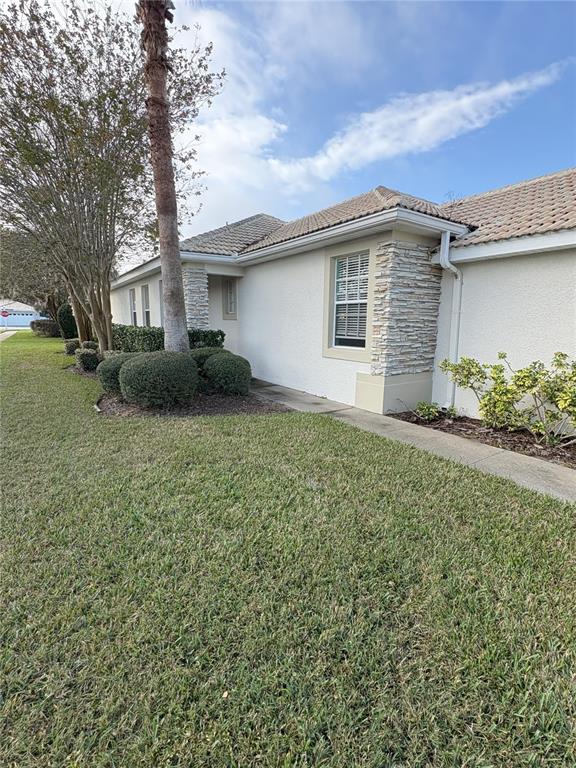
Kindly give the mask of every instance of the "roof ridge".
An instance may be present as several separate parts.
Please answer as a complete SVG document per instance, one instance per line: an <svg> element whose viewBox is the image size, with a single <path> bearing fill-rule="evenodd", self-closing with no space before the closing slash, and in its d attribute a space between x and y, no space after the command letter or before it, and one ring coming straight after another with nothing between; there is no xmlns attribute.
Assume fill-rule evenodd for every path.
<svg viewBox="0 0 576 768"><path fill-rule="evenodd" d="M350 197L319 209L282 223L291 224L296 222L331 210L336 207L347 204L347 203L375 192L375 189L371 189L364 192L359 193Z"/></svg>
<svg viewBox="0 0 576 768"><path fill-rule="evenodd" d="M535 177L482 192L454 199L443 203L437 204L440 208L445 208L460 202L476 199L511 190L516 188L528 186L536 182L540 182L545 179L561 176L576 172L576 166L575 166Z"/></svg>

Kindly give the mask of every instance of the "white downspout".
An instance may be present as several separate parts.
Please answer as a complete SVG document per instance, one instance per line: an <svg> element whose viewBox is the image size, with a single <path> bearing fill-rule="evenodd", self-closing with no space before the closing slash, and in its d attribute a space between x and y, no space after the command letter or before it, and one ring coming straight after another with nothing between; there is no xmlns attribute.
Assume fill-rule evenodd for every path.
<svg viewBox="0 0 576 768"><path fill-rule="evenodd" d="M451 362L457 362L459 353L460 317L461 319L463 276L461 270L456 267L450 260L450 231L443 231L441 237L439 260L442 268L453 273L455 281L453 287L451 301L450 331L449 344L449 352L448 357ZM451 406L455 405L456 386L454 382L449 382L445 407Z"/></svg>

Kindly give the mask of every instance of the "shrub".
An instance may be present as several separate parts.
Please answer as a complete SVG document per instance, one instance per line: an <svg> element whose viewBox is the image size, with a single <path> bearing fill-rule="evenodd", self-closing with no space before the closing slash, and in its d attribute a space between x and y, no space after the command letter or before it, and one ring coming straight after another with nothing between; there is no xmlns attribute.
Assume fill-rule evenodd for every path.
<svg viewBox="0 0 576 768"><path fill-rule="evenodd" d="M448 418L455 418L457 415L456 409L452 407L445 408L440 406L435 402L429 403L425 401L419 401L415 407L414 412L422 421L431 422L439 419Z"/></svg>
<svg viewBox="0 0 576 768"><path fill-rule="evenodd" d="M440 418L441 410L437 403L429 403L422 401L415 406L415 414L421 419L428 422L436 420Z"/></svg>
<svg viewBox="0 0 576 768"><path fill-rule="evenodd" d="M227 350L225 350L220 347L201 347L190 350L190 354L197 364L200 372L201 372L207 360L212 356L216 354L232 354Z"/></svg>
<svg viewBox="0 0 576 768"><path fill-rule="evenodd" d="M115 395L121 394L119 378L120 371L124 363L140 353L117 353L110 355L106 355L103 361L98 364L97 371L98 376L103 388L107 393Z"/></svg>
<svg viewBox="0 0 576 768"><path fill-rule="evenodd" d="M90 340L81 343L81 347L84 349L98 350L99 346L97 342Z"/></svg>
<svg viewBox="0 0 576 768"><path fill-rule="evenodd" d="M56 321L49 319L39 319L31 321L30 326L32 332L41 337L61 337L60 327Z"/></svg>
<svg viewBox="0 0 576 768"><path fill-rule="evenodd" d="M531 432L537 441L550 445L576 443L573 433L576 428L576 361L570 361L567 354L558 352L554 356L549 369L539 360L515 371L508 362L506 353L501 352L497 355L502 362L494 364L482 364L470 358L463 357L456 364L445 359L440 366L459 386L471 389L478 399L481 419L487 426L512 430L525 429Z"/></svg>
<svg viewBox="0 0 576 768"><path fill-rule="evenodd" d="M96 350L80 348L75 351L76 363L83 371L95 371L97 368L101 358Z"/></svg>
<svg viewBox="0 0 576 768"><path fill-rule="evenodd" d="M64 302L59 308L57 312L57 319L60 329L61 334L64 339L72 339L77 337L78 333L76 322L69 302Z"/></svg>
<svg viewBox="0 0 576 768"><path fill-rule="evenodd" d="M114 349L125 352L141 352L162 351L164 347L164 329L160 327L145 327L113 324L113 345ZM223 348L225 333L220 330L198 329L188 329L188 335L191 348L206 347L214 347Z"/></svg>
<svg viewBox="0 0 576 768"><path fill-rule="evenodd" d="M66 339L64 344L65 350L65 355L74 355L76 350L80 348L80 341L76 337L72 339Z"/></svg>
<svg viewBox="0 0 576 768"><path fill-rule="evenodd" d="M209 357L204 364L204 376L209 387L214 391L231 395L244 395L249 392L251 377L251 370L249 362L241 357L228 352L224 352Z"/></svg>
<svg viewBox="0 0 576 768"><path fill-rule="evenodd" d="M123 397L127 402L144 406L167 406L186 403L192 399L198 388L198 372L196 363L189 353L163 351L138 354L123 364L120 369L119 376L120 389Z"/></svg>

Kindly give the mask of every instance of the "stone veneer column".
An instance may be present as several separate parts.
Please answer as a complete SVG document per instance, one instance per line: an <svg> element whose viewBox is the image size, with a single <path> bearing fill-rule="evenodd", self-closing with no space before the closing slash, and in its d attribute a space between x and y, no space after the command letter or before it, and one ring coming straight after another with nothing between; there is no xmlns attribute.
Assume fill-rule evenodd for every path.
<svg viewBox="0 0 576 768"><path fill-rule="evenodd" d="M205 266L195 266L183 265L182 271L183 275L184 294L186 313L186 319L188 328L209 328L209 322L208 276Z"/></svg>
<svg viewBox="0 0 576 768"><path fill-rule="evenodd" d="M374 296L372 330L371 374L357 373L356 406L378 413L404 410L415 405L419 400L431 400L432 377L437 339L437 331L442 269L431 263L431 250L429 246L395 240L377 245L374 281Z"/></svg>
<svg viewBox="0 0 576 768"><path fill-rule="evenodd" d="M411 374L429 371L433 369L437 337L437 327L442 271L441 267L431 264L430 247L406 242L381 243L376 249L376 263L371 371L373 375L388 375Z"/></svg>

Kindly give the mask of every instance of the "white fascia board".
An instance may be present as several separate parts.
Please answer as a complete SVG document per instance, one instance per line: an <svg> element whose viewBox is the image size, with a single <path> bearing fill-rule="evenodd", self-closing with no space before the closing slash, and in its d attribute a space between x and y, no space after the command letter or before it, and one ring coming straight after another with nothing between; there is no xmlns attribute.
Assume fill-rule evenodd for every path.
<svg viewBox="0 0 576 768"><path fill-rule="evenodd" d="M143 264L131 269L111 282L111 289L113 290L120 287L160 271L160 261L159 257L156 257Z"/></svg>
<svg viewBox="0 0 576 768"><path fill-rule="evenodd" d="M318 244L324 246L372 234L395 225L403 224L410 228L423 233L432 234L440 234L444 231L448 231L457 235L462 235L468 232L468 227L428 215L401 208L395 208L389 210L340 224L287 241L266 247L250 253L237 256L236 263L249 265L284 257L306 251Z"/></svg>
<svg viewBox="0 0 576 768"><path fill-rule="evenodd" d="M472 261L480 261L501 258L506 258L518 255L526 255L576 248L576 230L572 229L539 235L532 235L524 237L511 238L506 240L459 247L453 243L450 249L450 262L455 263L460 263ZM437 254L432 258L433 263L439 263L439 255Z"/></svg>
<svg viewBox="0 0 576 768"><path fill-rule="evenodd" d="M236 259L233 255L219 254L211 254L187 251L180 251L181 262L203 263L208 264L212 263L225 264L236 264Z"/></svg>
<svg viewBox="0 0 576 768"><path fill-rule="evenodd" d="M232 273L241 275L242 271L237 265L236 259L232 256L224 254L208 254L196 252L180 251L181 263L201 263L206 265L208 273L211 273L210 265L227 265L235 267ZM149 261L130 270L117 278L111 284L112 290L123 286L160 272L160 257L155 257Z"/></svg>

